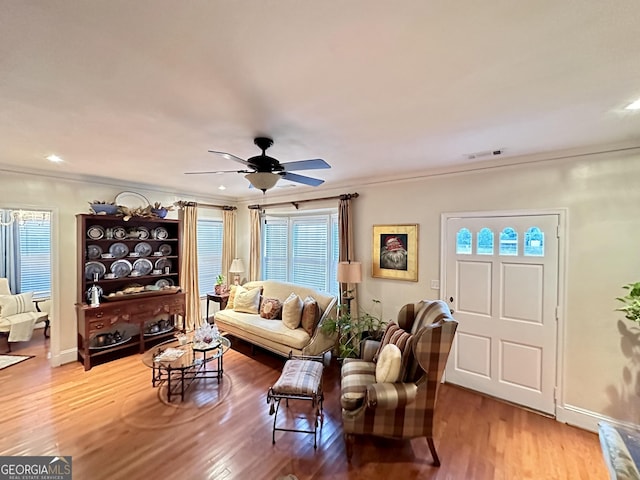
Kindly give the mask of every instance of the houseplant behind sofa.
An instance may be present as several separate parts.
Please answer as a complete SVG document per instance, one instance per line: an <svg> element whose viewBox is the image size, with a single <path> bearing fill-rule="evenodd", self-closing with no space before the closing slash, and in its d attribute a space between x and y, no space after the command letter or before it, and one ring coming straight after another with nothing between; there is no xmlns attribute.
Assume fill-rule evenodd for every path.
<svg viewBox="0 0 640 480"><path fill-rule="evenodd" d="M315 299L319 308L319 319L314 329L308 333L303 327L292 329L286 326L281 319L269 319L261 317L259 313L250 313L235 311L234 306L230 301L226 309L216 313L215 322L221 330L239 338L283 356L294 355L318 355L333 349L337 335L324 333L320 327L327 318L335 318L337 301L335 296L308 287L271 280L248 282L242 287L249 289L261 288L261 305L267 299L276 299L283 303L289 297L291 293L295 293L303 301L308 297Z"/></svg>

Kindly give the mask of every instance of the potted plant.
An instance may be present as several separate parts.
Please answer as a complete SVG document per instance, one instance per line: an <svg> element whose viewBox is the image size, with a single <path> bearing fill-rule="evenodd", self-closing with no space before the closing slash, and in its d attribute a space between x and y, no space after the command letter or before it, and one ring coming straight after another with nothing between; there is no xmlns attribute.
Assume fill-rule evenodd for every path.
<svg viewBox="0 0 640 480"><path fill-rule="evenodd" d="M386 323L381 320L380 317L364 311L358 317L353 317L350 310L346 304L339 304L337 308L337 314L335 318L329 318L325 320L322 326L322 330L326 333L331 334L337 333L336 348L336 355L340 359L357 357L359 355L361 342L367 338L380 339ZM379 307L380 301L374 299L373 303Z"/></svg>
<svg viewBox="0 0 640 480"><path fill-rule="evenodd" d="M624 297L617 297L617 299L626 305L615 310L624 312L627 319L636 322L640 327L640 282L635 282L635 283L624 285L622 288L629 291Z"/></svg>
<svg viewBox="0 0 640 480"><path fill-rule="evenodd" d="M225 276L222 274L218 274L216 277L214 288L215 293L219 295L219 294L224 293L224 288Z"/></svg>

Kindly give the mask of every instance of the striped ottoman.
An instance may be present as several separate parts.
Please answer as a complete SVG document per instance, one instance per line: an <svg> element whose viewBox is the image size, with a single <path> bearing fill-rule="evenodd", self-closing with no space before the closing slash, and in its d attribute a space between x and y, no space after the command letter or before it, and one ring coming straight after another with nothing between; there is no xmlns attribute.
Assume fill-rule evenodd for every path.
<svg viewBox="0 0 640 480"><path fill-rule="evenodd" d="M318 424L323 425L323 406L322 379L323 369L322 356L312 360L307 358L290 358L286 362L279 378L269 390L267 396L267 401L270 405L269 415L274 415L272 443L275 444L275 431L281 431L308 433L314 435L314 448L317 448L316 432L318 428ZM277 427L277 417L281 399L285 399L287 408L289 399L311 401L315 413L314 426L313 430L302 430Z"/></svg>

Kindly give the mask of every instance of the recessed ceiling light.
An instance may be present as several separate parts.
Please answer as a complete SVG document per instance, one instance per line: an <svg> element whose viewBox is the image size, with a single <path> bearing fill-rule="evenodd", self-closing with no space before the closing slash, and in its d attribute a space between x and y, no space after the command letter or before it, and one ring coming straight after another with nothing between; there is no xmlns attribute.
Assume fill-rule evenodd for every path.
<svg viewBox="0 0 640 480"><path fill-rule="evenodd" d="M626 106L625 109L632 110L636 110L640 109L640 99L639 99Z"/></svg>
<svg viewBox="0 0 640 480"><path fill-rule="evenodd" d="M63 162L63 159L56 155L52 154L47 156L46 159L52 162L57 163Z"/></svg>
<svg viewBox="0 0 640 480"><path fill-rule="evenodd" d="M223 185L221 185L217 188L220 190L226 190L226 187Z"/></svg>

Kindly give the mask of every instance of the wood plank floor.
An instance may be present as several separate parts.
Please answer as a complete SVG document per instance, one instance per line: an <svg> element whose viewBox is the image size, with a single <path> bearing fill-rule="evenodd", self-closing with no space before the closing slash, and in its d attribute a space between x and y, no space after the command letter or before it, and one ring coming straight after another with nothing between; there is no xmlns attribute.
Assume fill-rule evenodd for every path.
<svg viewBox="0 0 640 480"><path fill-rule="evenodd" d="M443 466L433 467L425 439L402 441L367 438L357 439L351 464L346 461L339 405L339 366L334 362L325 371L325 420L315 451L312 435L276 432L276 445L270 441L273 416L269 416L265 393L279 375L284 360L258 349L253 356L248 345L231 337L234 347L224 358L225 376L219 387L214 380L193 384L185 403L168 407L151 385L151 373L137 354L100 365L85 373L79 362L52 369L46 359L47 345L39 331L29 343L15 344L13 354L33 354L34 358L0 371L2 394L0 450L1 455L72 455L74 479L277 479L291 473L302 479L547 479L607 479L607 475L596 434L558 423L554 420L447 384L441 387L438 406L436 444ZM303 427L310 409L308 402L293 402L283 421Z"/></svg>

